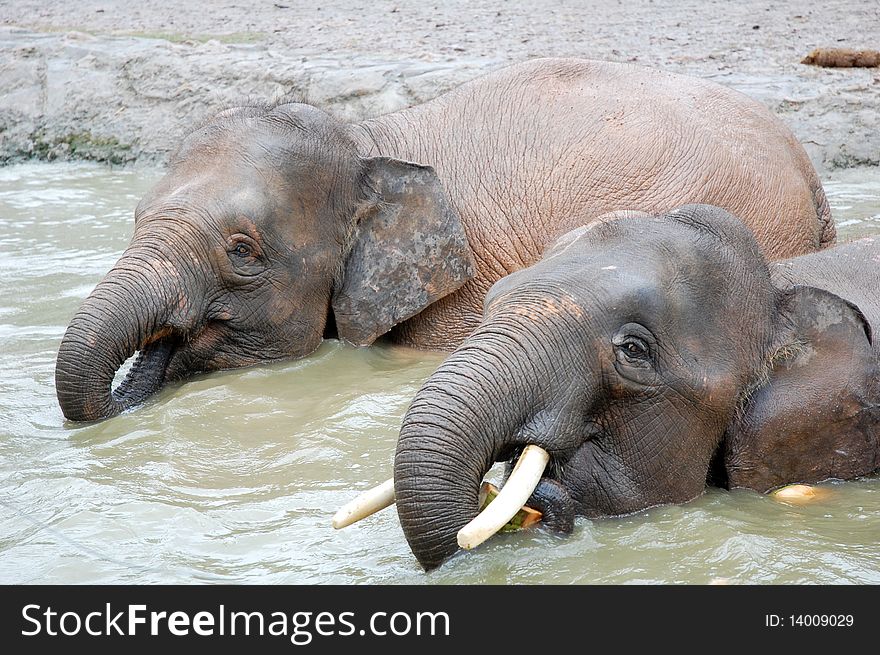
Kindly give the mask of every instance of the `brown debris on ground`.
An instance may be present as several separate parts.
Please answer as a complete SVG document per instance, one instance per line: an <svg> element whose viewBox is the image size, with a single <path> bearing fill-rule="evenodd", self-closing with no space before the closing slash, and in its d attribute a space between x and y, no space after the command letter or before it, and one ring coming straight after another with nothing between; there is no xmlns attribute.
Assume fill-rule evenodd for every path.
<svg viewBox="0 0 880 655"><path fill-rule="evenodd" d="M803 59L800 63L823 67L848 68L854 67L863 68L880 67L880 51L872 50L858 50L838 48L816 48Z"/></svg>

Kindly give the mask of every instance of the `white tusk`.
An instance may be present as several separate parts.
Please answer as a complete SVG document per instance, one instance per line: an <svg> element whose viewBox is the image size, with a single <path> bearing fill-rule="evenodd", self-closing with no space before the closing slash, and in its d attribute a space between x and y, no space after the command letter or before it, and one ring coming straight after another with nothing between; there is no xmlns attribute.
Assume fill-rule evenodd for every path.
<svg viewBox="0 0 880 655"><path fill-rule="evenodd" d="M332 526L336 529L344 528L383 509L392 505L395 501L394 482L393 478L373 488L364 492L337 511L332 520Z"/></svg>
<svg viewBox="0 0 880 655"><path fill-rule="evenodd" d="M529 445L524 450L507 481L497 497L476 517L458 532L457 539L460 547L466 549L475 548L500 530L524 505L538 484L549 461L549 455L541 446Z"/></svg>

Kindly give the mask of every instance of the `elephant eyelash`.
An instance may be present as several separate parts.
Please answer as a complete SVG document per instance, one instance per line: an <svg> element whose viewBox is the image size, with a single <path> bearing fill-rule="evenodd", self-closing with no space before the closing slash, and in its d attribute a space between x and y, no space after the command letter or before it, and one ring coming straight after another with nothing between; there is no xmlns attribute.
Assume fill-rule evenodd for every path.
<svg viewBox="0 0 880 655"><path fill-rule="evenodd" d="M646 349L638 344L634 342L629 342L623 346L627 354L634 356L642 356L646 354Z"/></svg>
<svg viewBox="0 0 880 655"><path fill-rule="evenodd" d="M647 361L651 359L651 352L647 343L642 340L635 337L628 337L620 343L615 345L615 349L622 354L625 359L638 361Z"/></svg>

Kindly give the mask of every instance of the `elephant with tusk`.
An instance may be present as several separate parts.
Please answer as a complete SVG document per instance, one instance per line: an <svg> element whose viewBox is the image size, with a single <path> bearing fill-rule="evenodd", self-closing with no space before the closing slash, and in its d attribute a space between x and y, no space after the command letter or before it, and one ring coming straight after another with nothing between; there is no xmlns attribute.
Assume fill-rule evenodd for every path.
<svg viewBox="0 0 880 655"><path fill-rule="evenodd" d="M536 264L497 282L486 296L483 322L423 385L403 419L394 464L393 488L382 500L396 503L403 531L420 564L433 569L461 547L470 549L499 529L525 502L545 513L550 528L570 532L575 514L596 518L628 514L662 504L683 503L700 495L708 484L766 491L790 483L854 478L880 469L880 345L874 339L873 327L880 324L880 239L871 238L768 265L751 231L738 218L715 206L690 205L657 215L617 211L562 236ZM499 497L478 517L478 488L492 464L520 457ZM506 493L506 506L493 510Z"/></svg>
<svg viewBox="0 0 880 655"><path fill-rule="evenodd" d="M199 373L309 355L326 336L365 346L380 337L425 349L452 350L479 325L483 298L494 282L537 261L550 243L573 227L570 217L594 217L621 207L657 213L688 202L711 202L739 215L753 229L766 256L777 259L815 251L835 241L834 226L822 187L808 157L786 127L758 102L711 82L630 65L571 59L544 59L518 64L479 78L422 105L350 125L303 103L248 104L222 111L182 140L166 174L137 206L132 243L74 315L60 345L55 372L56 393L64 416L77 422L104 419L139 404L166 383ZM113 389L114 376L126 360L139 353L124 382Z"/></svg>

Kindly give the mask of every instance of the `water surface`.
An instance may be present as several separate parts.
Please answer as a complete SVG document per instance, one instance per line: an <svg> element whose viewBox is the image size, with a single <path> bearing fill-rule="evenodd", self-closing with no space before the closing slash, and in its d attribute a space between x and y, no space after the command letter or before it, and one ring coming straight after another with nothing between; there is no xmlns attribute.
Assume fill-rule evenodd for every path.
<svg viewBox="0 0 880 655"><path fill-rule="evenodd" d="M752 492L712 490L687 505L658 508L627 518L600 521L578 520L575 535L562 539L539 530L499 536L472 553L461 554L429 576L420 571L407 546L393 509L339 532L329 526L330 515L356 492L389 477L400 418L423 380L439 365L443 356L389 348L352 349L329 341L308 359L207 376L167 389L144 407L108 421L85 426L65 423L56 401L53 383L54 359L66 325L84 297L112 265L131 237L133 207L160 173L150 169L113 169L83 164L31 164L0 168L0 432L0 583L99 583L200 582L318 583L408 583L880 582L880 478L833 484L830 499L804 507L789 506ZM880 233L880 169L843 171L825 184L843 239Z"/></svg>

